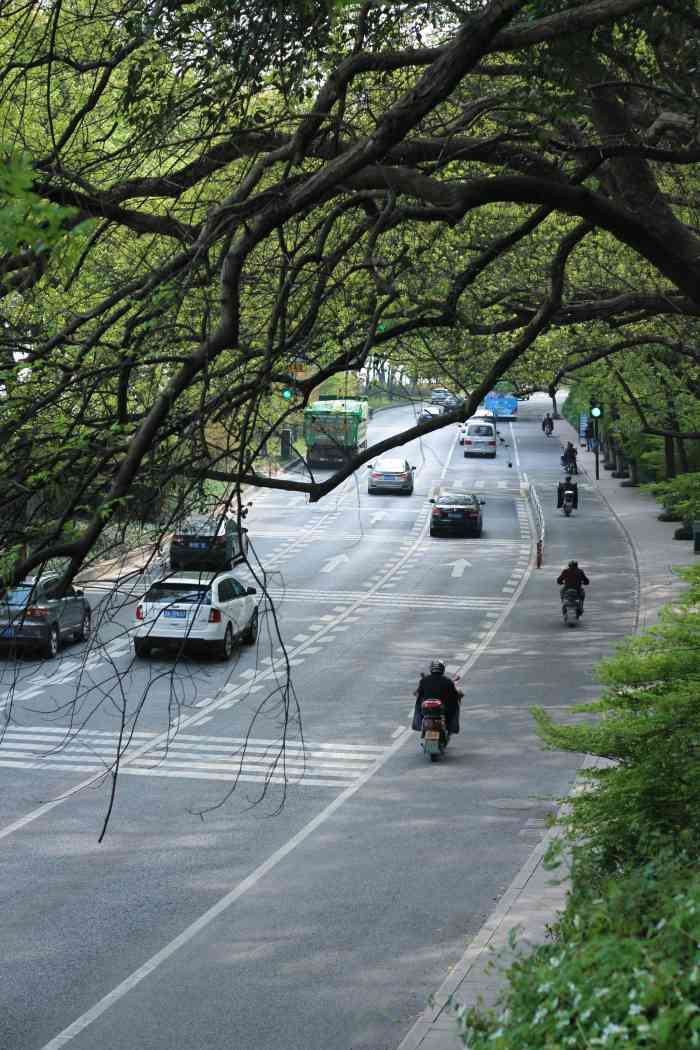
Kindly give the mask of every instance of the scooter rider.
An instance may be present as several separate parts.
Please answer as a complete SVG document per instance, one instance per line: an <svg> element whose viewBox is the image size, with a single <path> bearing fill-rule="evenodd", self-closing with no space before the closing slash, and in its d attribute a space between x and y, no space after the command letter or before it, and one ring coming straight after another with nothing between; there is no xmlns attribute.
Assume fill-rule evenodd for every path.
<svg viewBox="0 0 700 1050"><path fill-rule="evenodd" d="M444 705L447 730L451 735L459 732L459 707L463 692L457 689L453 680L445 674L445 663L440 659L433 659L430 665L430 674L422 675L416 693L416 701L413 726L419 730L421 719L421 704L423 700L431 699L442 700Z"/></svg>
<svg viewBox="0 0 700 1050"><path fill-rule="evenodd" d="M548 411L542 422L542 430L547 436L551 435L554 426L553 421Z"/></svg>
<svg viewBox="0 0 700 1050"><path fill-rule="evenodd" d="M563 504L564 493L568 490L573 491L573 503L574 509L578 509L578 488L577 483L572 481L571 475L567 475L564 481L559 481L557 488L557 508L560 509Z"/></svg>
<svg viewBox="0 0 700 1050"><path fill-rule="evenodd" d="M561 459L563 465L569 473L578 473L577 464L577 450L572 442L568 442Z"/></svg>
<svg viewBox="0 0 700 1050"><path fill-rule="evenodd" d="M585 599L585 592L582 585L589 585L590 581L583 570L579 568L577 561L572 560L559 576L556 581L562 588L560 595L563 600L564 592L568 589L575 589L578 595L579 605L582 613Z"/></svg>

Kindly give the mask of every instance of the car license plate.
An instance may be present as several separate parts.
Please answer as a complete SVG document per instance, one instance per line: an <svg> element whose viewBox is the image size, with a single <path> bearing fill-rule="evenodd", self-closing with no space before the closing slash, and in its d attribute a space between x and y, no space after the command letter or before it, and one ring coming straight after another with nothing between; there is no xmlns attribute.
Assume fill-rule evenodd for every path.
<svg viewBox="0 0 700 1050"><path fill-rule="evenodd" d="M439 740L441 734L437 731L427 731L425 734L426 739L431 740Z"/></svg>
<svg viewBox="0 0 700 1050"><path fill-rule="evenodd" d="M170 609L165 609L163 615L167 618L177 618L179 619L186 618L187 614L186 610Z"/></svg>
<svg viewBox="0 0 700 1050"><path fill-rule="evenodd" d="M189 546L192 549L206 549L207 544L200 542L190 542Z"/></svg>
<svg viewBox="0 0 700 1050"><path fill-rule="evenodd" d="M460 510L453 510L448 512L448 517L452 519L461 519L463 516L463 512Z"/></svg>

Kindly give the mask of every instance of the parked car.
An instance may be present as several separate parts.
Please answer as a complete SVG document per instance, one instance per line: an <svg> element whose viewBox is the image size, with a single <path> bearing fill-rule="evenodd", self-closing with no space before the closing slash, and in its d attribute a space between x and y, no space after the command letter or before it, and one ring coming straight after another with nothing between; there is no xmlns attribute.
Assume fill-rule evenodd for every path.
<svg viewBox="0 0 700 1050"><path fill-rule="evenodd" d="M449 390L443 387L434 387L431 391L431 404L441 404L447 398L452 396Z"/></svg>
<svg viewBox="0 0 700 1050"><path fill-rule="evenodd" d="M448 396L442 400L442 408L444 412L448 412L460 407L464 404L464 399L456 395L448 394Z"/></svg>
<svg viewBox="0 0 700 1050"><path fill-rule="evenodd" d="M496 457L497 453L497 433L495 423L485 419L468 420L461 436L465 458L472 455Z"/></svg>
<svg viewBox="0 0 700 1050"><path fill-rule="evenodd" d="M158 646L201 647L215 652L226 660L231 657L235 642L239 640L250 646L256 642L258 630L258 610L255 598L256 588L244 586L233 574L197 573L181 572L165 576L154 582L137 605L133 630L136 657L145 657Z"/></svg>
<svg viewBox="0 0 700 1050"><path fill-rule="evenodd" d="M55 593L60 576L55 573L42 573L40 577L28 577L25 581L0 595L0 644L4 647L37 649L48 659L55 658L61 645L66 639L85 640L89 637L91 626L91 607L82 590L70 587L60 596Z"/></svg>
<svg viewBox="0 0 700 1050"><path fill-rule="evenodd" d="M171 541L169 552L170 568L175 571L182 569L198 569L211 572L218 572L231 568L235 564L245 559L248 549L247 528L242 528L240 538L237 519L230 517L218 518L201 515L192 517L184 521L177 530Z"/></svg>
<svg viewBox="0 0 700 1050"><path fill-rule="evenodd" d="M375 464L369 464L370 474L368 480L368 493L373 494L380 491L387 491L400 492L408 495L413 494L415 466L411 466L407 460L394 457L381 457Z"/></svg>
<svg viewBox="0 0 700 1050"><path fill-rule="evenodd" d="M485 499L476 495L453 491L446 491L437 498L429 501L434 505L432 510L429 530L431 536L450 533L481 535L483 526L481 507L485 504Z"/></svg>

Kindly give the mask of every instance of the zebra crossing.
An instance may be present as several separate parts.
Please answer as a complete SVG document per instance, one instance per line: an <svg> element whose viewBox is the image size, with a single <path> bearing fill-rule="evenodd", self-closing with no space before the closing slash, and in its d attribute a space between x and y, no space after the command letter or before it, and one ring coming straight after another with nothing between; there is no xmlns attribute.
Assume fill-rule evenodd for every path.
<svg viewBox="0 0 700 1050"><path fill-rule="evenodd" d="M178 733L163 742L162 734L139 732L127 734L137 754L131 757L128 748L119 756L119 734L115 732L48 726L9 726L4 731L0 745L0 768L95 774L97 778L111 774L119 757L119 775L126 775L296 786L343 788L353 784L384 756L388 748L384 746L310 742L285 742L283 750L279 740ZM150 739L154 740L153 749L143 749Z"/></svg>
<svg viewBox="0 0 700 1050"><path fill-rule="evenodd" d="M339 606L359 603L360 606L390 610L402 611L407 608L416 609L490 609L499 610L505 606L506 600L500 597L469 595L451 596L447 594L418 594L394 592L389 593L356 591L332 591L289 587L287 588L269 588L268 593L271 599L280 604L287 602L335 603Z"/></svg>

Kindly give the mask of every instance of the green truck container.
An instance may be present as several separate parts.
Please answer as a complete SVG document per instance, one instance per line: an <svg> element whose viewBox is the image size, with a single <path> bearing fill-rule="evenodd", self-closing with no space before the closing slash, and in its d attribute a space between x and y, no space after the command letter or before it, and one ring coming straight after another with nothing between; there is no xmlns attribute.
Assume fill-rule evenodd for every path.
<svg viewBox="0 0 700 1050"><path fill-rule="evenodd" d="M346 462L348 458L367 447L368 406L367 400L351 399L324 399L307 406L304 411L304 438L307 449L307 461L311 466Z"/></svg>

